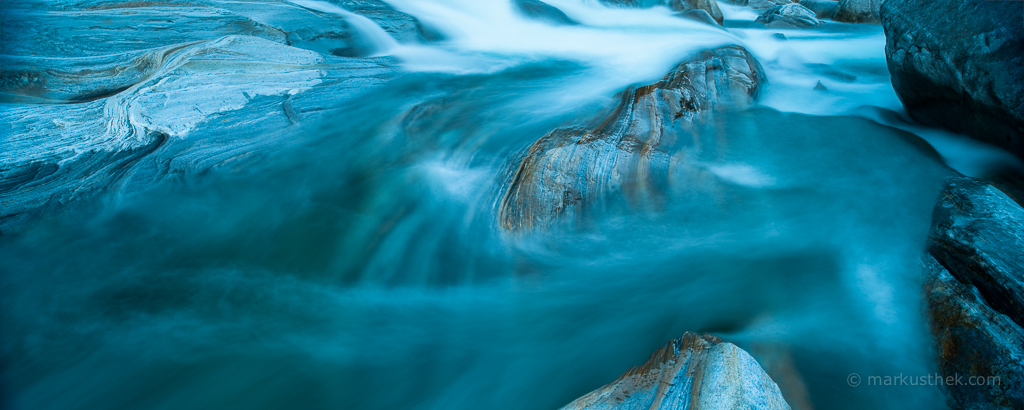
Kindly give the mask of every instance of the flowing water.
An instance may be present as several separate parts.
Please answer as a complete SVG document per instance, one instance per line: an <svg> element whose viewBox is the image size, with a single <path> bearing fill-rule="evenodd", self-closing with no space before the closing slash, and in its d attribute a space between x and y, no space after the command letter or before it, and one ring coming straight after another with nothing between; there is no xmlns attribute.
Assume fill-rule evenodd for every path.
<svg viewBox="0 0 1024 410"><path fill-rule="evenodd" d="M25 230L0 236L4 381L8 406L29 409L299 408L386 409L554 409L608 382L684 331L712 332L754 353L783 387L788 401L821 409L941 408L942 394L935 386L848 386L847 375L924 375L936 373L921 298L918 260L945 168L941 158L915 136L887 125L905 124L886 71L880 26L831 23L810 31L756 28L752 11L723 5L729 31L672 16L668 9L607 9L595 1L549 0L581 25L556 27L520 17L504 0L390 0L393 7L415 16L446 39L424 45L399 45L374 27L363 31L375 53L400 64L401 76L347 99L326 121L302 124L303 138L265 142L256 156L198 173L178 173L104 194L40 216ZM769 78L759 108L733 114L685 144L691 178L672 180L654 205L609 204L595 209L582 221L514 235L499 228L496 209L513 171L529 146L548 131L605 113L624 87L656 81L687 55L723 44L743 44L762 62ZM294 1L304 7L345 14L328 2Z"/></svg>

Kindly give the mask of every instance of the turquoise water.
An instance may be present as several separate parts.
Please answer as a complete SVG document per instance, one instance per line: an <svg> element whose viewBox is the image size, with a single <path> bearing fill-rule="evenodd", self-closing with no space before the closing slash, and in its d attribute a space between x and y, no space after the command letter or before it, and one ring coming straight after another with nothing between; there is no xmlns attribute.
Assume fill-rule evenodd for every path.
<svg viewBox="0 0 1024 410"><path fill-rule="evenodd" d="M644 360L655 348L686 331L712 332L762 357L782 357L801 375L782 387L790 403L803 400L823 409L940 407L943 399L936 387L850 387L847 375L935 374L921 301L918 260L945 168L939 155L917 137L871 120L900 108L886 76L881 27L830 23L818 30L785 32L789 41L776 40L771 30L735 27L729 33L678 19L665 9L621 10L568 0L550 1L585 26L553 28L529 21L486 1L395 1L391 4L443 32L448 40L420 47L378 42L379 54L401 68L397 78L348 98L322 121L305 122L292 138L271 137L248 155L194 172L160 172L161 163L183 160L165 146L123 166L117 188L39 215L21 229L0 236L5 404L24 409L317 408L368 409L556 409ZM498 228L497 205L528 146L550 130L598 116L614 103L614 94L630 84L655 81L690 52L727 43L745 44L763 63L770 79L760 106L728 117L672 148L686 157L659 185L658 201L641 204L610 198L579 220L516 236ZM818 64L826 64L858 79L822 75ZM747 11L726 7L727 27ZM782 385L783 370L767 368ZM812 90L818 80L831 91Z"/></svg>

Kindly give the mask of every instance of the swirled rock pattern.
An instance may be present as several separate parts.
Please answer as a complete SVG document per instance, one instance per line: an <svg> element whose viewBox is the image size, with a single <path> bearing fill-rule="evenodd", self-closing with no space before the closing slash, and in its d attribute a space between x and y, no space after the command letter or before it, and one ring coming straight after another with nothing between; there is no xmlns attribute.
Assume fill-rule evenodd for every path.
<svg viewBox="0 0 1024 410"><path fill-rule="evenodd" d="M504 228L513 231L530 229L562 217L580 216L586 205L612 192L625 193L628 197L640 200L655 188L656 181L666 179L671 157L667 148L678 139L685 139L695 134L700 124L711 119L716 111L746 108L754 102L765 79L761 65L741 46L726 46L701 52L678 65L666 76L654 84L630 88L621 93L619 102L610 115L596 119L594 126L556 129L535 142L518 167L499 207L499 222Z"/></svg>
<svg viewBox="0 0 1024 410"><path fill-rule="evenodd" d="M326 114L347 99L393 77L390 60L337 57L359 47L358 37L344 15L331 14L279 1L219 2L223 8L182 2L93 2L69 1L48 3L17 1L5 4L1 14L6 35L0 40L4 69L0 83L0 192L0 228L8 229L32 214L108 189L123 189L163 175L199 171L244 157L300 131L294 124Z"/></svg>
<svg viewBox="0 0 1024 410"><path fill-rule="evenodd" d="M688 332L681 337L671 341L653 353L646 363L632 368L612 382L564 406L561 410L608 410L647 409L651 410L776 409L790 409L778 387L753 358L743 350L712 335L702 335Z"/></svg>

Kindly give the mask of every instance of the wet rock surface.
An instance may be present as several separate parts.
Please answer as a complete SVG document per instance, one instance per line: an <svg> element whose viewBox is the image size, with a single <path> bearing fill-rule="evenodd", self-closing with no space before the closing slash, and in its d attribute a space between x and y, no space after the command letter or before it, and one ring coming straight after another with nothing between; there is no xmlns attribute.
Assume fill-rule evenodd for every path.
<svg viewBox="0 0 1024 410"><path fill-rule="evenodd" d="M879 11L883 1L881 0L840 0L837 6L837 9L832 19L840 22L859 23L880 23Z"/></svg>
<svg viewBox="0 0 1024 410"><path fill-rule="evenodd" d="M0 133L0 178L5 198L0 205L0 227L8 229L29 216L105 190L128 190L169 174L196 172L250 157L279 139L302 134L300 123L327 115L345 100L393 77L393 62L387 59L360 59L337 57L339 49L350 50L359 43L345 17L300 7L289 2L220 2L224 8L180 2L152 3L59 2L45 6L31 1L4 4L3 80L0 84Z"/></svg>
<svg viewBox="0 0 1024 410"><path fill-rule="evenodd" d="M513 4L519 12L528 17L548 22L553 24L566 25L577 25L578 23L570 18L563 12L557 8L541 1L537 0L513 0Z"/></svg>
<svg viewBox="0 0 1024 410"><path fill-rule="evenodd" d="M717 0L602 0L604 3L628 7L643 7L666 6L675 11L679 11L684 12L694 10L704 10L720 25L724 22L724 17L718 5Z"/></svg>
<svg viewBox="0 0 1024 410"><path fill-rule="evenodd" d="M776 384L749 354L730 343L723 342L718 337L688 332L681 337L671 341L653 353L646 363L632 368L612 382L564 406L561 410L592 409L724 409L745 408L768 409L790 409Z"/></svg>
<svg viewBox="0 0 1024 410"><path fill-rule="evenodd" d="M759 16L756 21L765 24L766 27L779 28L811 28L819 26L821 24L816 17L814 12L798 3L789 4L776 6Z"/></svg>
<svg viewBox="0 0 1024 410"><path fill-rule="evenodd" d="M890 0L881 9L882 24L886 33L886 55L893 86L909 114L916 120L928 125L943 127L1004 148L1024 159L1024 25L1019 4L1015 2L955 0L939 2L916 0Z"/></svg>
<svg viewBox="0 0 1024 410"><path fill-rule="evenodd" d="M818 19L832 19L837 11L839 3L838 1L828 0L803 0L798 3L814 12Z"/></svg>
<svg viewBox="0 0 1024 410"><path fill-rule="evenodd" d="M666 169L671 157L665 149L677 140L692 137L701 123L710 120L714 112L748 107L754 102L765 79L761 65L741 46L727 46L701 52L678 65L667 75L656 83L640 87L631 87L620 94L620 101L610 114L596 119L593 126L556 129L535 142L516 170L509 187L500 203L499 216L500 225L511 231L530 229L566 215L580 215L587 203L597 200L609 192L622 192L640 202L651 191L656 181L667 177L658 174Z"/></svg>
<svg viewBox="0 0 1024 410"><path fill-rule="evenodd" d="M992 186L969 177L955 175L950 177L935 210L928 245L929 254L924 258L925 288L941 373L955 382L946 384L951 406L958 409L1024 409L1024 267L1024 209Z"/></svg>

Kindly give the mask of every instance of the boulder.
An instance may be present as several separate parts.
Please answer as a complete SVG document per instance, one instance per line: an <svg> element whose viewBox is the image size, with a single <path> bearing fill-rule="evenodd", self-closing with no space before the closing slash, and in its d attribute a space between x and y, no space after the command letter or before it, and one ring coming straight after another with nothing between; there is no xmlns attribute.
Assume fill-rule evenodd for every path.
<svg viewBox="0 0 1024 410"><path fill-rule="evenodd" d="M692 10L676 14L676 16L682 18L691 20L715 26L720 26L719 22L714 20L714 18L704 10Z"/></svg>
<svg viewBox="0 0 1024 410"><path fill-rule="evenodd" d="M1024 159L1024 20L1019 2L958 0L938 1L916 0L888 0L881 9L881 17L887 40L886 55L893 86L907 111L914 119L927 125L945 128L1006 149Z"/></svg>
<svg viewBox="0 0 1024 410"><path fill-rule="evenodd" d="M814 12L818 19L832 19L837 11L838 9L839 2L834 0L801 0L799 3L813 12Z"/></svg>
<svg viewBox="0 0 1024 410"><path fill-rule="evenodd" d="M570 18L557 8L538 0L513 0L513 4L518 11L525 16L535 19L545 21L552 24L561 25L577 25L578 23Z"/></svg>
<svg viewBox="0 0 1024 410"><path fill-rule="evenodd" d="M658 410L681 409L790 409L776 384L747 352L712 335L699 335L688 332L681 337L671 341L653 353L645 364L630 369L613 382L585 395L560 409L563 410L602 409L610 410L643 409Z"/></svg>
<svg viewBox="0 0 1024 410"><path fill-rule="evenodd" d="M709 13L720 26L724 20L724 16L719 7L716 0L602 0L604 3L628 7L643 7L666 6L675 11L683 12L693 10L703 10Z"/></svg>
<svg viewBox="0 0 1024 410"><path fill-rule="evenodd" d="M856 23L879 23L879 9L884 0L840 0L837 7L833 20L841 22Z"/></svg>
<svg viewBox="0 0 1024 410"><path fill-rule="evenodd" d="M758 17L755 21L765 24L766 27L777 28L811 28L819 26L821 23L816 17L814 12L799 4L795 3L779 5L770 9Z"/></svg>
<svg viewBox="0 0 1024 410"><path fill-rule="evenodd" d="M519 164L499 205L499 225L510 231L528 230L536 226L546 226L557 218L580 215L588 203L599 200L608 192L622 192L639 200L650 191L650 182L664 177L654 175L655 170L664 170L669 157L660 144L671 145L677 138L697 132L698 125L712 118L716 111L747 108L754 102L765 79L762 67L747 50L739 46L726 46L700 52L678 65L657 83L630 87L619 95L619 102L610 114L596 117L590 125L556 129L535 142Z"/></svg>
<svg viewBox="0 0 1024 410"><path fill-rule="evenodd" d="M794 3L789 0L750 0L746 5L751 8L757 11L763 11L771 9L778 6Z"/></svg>
<svg viewBox="0 0 1024 410"><path fill-rule="evenodd" d="M1000 191L978 180L958 175L950 177L933 214L933 223L928 242L929 255L924 257L925 291L941 374L955 383L945 383L952 407L960 409L1024 409L1024 302L1024 210Z"/></svg>

